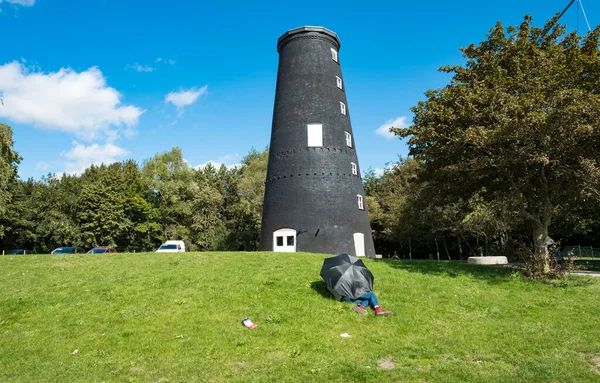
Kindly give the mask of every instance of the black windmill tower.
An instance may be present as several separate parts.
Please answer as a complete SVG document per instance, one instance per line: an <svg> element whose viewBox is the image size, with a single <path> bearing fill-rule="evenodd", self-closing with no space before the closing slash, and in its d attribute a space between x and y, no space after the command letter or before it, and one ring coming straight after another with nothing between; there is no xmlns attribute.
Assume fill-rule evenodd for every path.
<svg viewBox="0 0 600 383"><path fill-rule="evenodd" d="M341 44L336 34L322 27L305 26L288 31L279 38L277 48L280 56L278 71L261 233L261 250L288 252L348 253L352 255L375 257L375 252L358 161L338 52Z"/></svg>

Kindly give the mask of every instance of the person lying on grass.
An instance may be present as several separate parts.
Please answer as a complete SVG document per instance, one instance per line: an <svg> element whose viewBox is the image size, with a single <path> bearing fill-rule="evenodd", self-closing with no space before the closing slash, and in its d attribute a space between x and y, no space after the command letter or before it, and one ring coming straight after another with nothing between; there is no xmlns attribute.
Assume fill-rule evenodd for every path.
<svg viewBox="0 0 600 383"><path fill-rule="evenodd" d="M365 307L372 307L376 315L386 315L384 316L392 315L392 311L383 310L379 305L378 300L374 292L371 291L364 294L358 298L354 300L352 298L345 296L341 296L341 301L356 303L352 309L360 315L369 315Z"/></svg>
<svg viewBox="0 0 600 383"><path fill-rule="evenodd" d="M381 315L388 316L393 314L392 311L383 310L380 306L377 298L374 292L370 291L362 295L356 299L353 299L347 296L341 296L335 293L330 291L330 292L337 301L356 303L352 309L360 315L368 315L366 308L370 307L374 310L376 315Z"/></svg>

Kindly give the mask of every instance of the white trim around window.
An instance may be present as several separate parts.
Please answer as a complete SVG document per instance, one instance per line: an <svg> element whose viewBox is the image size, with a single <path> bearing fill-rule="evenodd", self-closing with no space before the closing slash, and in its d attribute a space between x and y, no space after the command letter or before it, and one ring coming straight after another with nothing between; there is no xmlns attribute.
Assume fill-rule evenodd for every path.
<svg viewBox="0 0 600 383"><path fill-rule="evenodd" d="M350 133L346 131L345 132L345 136L346 144L348 147L352 147L352 137Z"/></svg>
<svg viewBox="0 0 600 383"><path fill-rule="evenodd" d="M342 115L346 115L347 114L346 111L346 107L345 103L341 102L340 103L340 107L341 113Z"/></svg>
<svg viewBox="0 0 600 383"><path fill-rule="evenodd" d="M358 193L357 198L358 207L360 210L364 210L364 205L363 196L359 194Z"/></svg>
<svg viewBox="0 0 600 383"><path fill-rule="evenodd" d="M338 52L333 48L331 48L331 52L332 58L333 61L338 62Z"/></svg>
<svg viewBox="0 0 600 383"><path fill-rule="evenodd" d="M353 162L351 162L351 170L352 174L356 176L357 174L358 176L357 165L357 164Z"/></svg>
<svg viewBox="0 0 600 383"><path fill-rule="evenodd" d="M336 84L339 89L343 89L343 84L342 79L338 76L336 76Z"/></svg>

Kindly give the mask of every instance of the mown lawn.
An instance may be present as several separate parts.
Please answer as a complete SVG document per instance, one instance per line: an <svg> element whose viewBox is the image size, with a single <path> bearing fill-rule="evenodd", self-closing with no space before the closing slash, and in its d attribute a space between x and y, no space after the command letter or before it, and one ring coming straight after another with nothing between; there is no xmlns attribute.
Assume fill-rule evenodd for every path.
<svg viewBox="0 0 600 383"><path fill-rule="evenodd" d="M348 304L329 299L320 282L319 272L324 255L257 253L190 253L168 254L144 253L104 255L44 255L0 257L0 382L396 382L599 382L600 374L600 281L587 277L571 277L566 281L533 281L524 279L516 270L479 267L456 262L364 260L375 276L375 288L384 309L394 310L393 317L357 316ZM250 331L240 323L249 316L259 327Z"/></svg>

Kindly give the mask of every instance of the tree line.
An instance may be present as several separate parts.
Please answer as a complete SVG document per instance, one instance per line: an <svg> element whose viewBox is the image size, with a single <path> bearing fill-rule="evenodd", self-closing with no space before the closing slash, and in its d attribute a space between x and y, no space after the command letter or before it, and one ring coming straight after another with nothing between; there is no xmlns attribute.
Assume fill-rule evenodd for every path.
<svg viewBox="0 0 600 383"><path fill-rule="evenodd" d="M16 170L20 158L12 149L3 151L2 165L11 164L3 167L0 219L1 248L28 248L40 253L47 253L60 246L76 246L86 248L103 245L112 246L123 252L152 251L167 239L183 239L190 250L254 251L258 249L268 151L259 152L253 149L244 157L240 166L231 168L221 165L218 169L210 163L201 169L194 169L185 161L179 148L157 154L140 165L132 160L97 166L92 165L80 175L47 176L38 181L18 179ZM2 123L2 140L11 148L10 127Z"/></svg>

